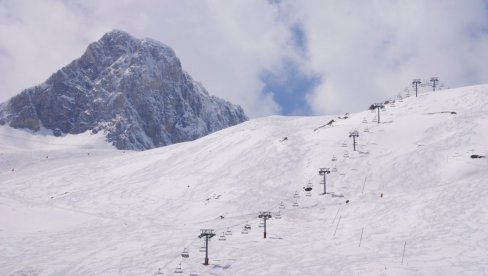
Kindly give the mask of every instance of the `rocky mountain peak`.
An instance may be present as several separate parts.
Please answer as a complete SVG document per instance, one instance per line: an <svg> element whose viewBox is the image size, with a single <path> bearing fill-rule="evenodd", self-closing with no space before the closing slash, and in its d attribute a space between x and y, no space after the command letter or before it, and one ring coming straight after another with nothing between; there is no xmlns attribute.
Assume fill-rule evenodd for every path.
<svg viewBox="0 0 488 276"><path fill-rule="evenodd" d="M120 149L142 150L195 139L210 133L247 120L242 108L208 94L204 87L183 70L180 62L175 53L170 47L151 39L138 39L123 31L113 30L94 43L90 44L83 55L58 71L42 84L25 90L0 107L0 123L16 128L25 128L37 131L43 127L52 130L54 135L75 134L90 130L94 132L103 131L110 142Z"/></svg>

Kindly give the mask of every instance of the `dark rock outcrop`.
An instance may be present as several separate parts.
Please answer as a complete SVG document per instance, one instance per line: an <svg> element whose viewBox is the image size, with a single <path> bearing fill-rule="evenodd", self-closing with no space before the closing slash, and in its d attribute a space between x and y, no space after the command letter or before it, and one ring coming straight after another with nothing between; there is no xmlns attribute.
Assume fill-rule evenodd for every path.
<svg viewBox="0 0 488 276"><path fill-rule="evenodd" d="M0 106L0 123L16 128L24 128L37 131L43 128L52 130L54 135L75 134L90 130L95 133L103 130L108 140L119 149L143 150L191 140L247 120L242 108L210 95L201 84L193 80L190 75L183 71L179 60L172 49L162 43L149 39L137 39L122 31L115 30L104 35L99 41L92 43L81 57L55 73L44 83L24 91Z"/></svg>

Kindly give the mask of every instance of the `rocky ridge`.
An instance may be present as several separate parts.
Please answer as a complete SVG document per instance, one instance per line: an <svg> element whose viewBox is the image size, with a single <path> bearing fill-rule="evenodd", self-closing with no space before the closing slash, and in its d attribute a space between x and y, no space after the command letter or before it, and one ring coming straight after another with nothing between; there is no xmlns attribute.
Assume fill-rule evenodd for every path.
<svg viewBox="0 0 488 276"><path fill-rule="evenodd" d="M54 135L75 134L91 131L95 133L103 131L108 141L119 149L142 150L193 140L208 134L242 122L248 119L240 106L235 105L209 94L201 84L193 80L189 74L183 71L180 61L171 48L157 41L150 39L138 39L121 30L115 30L106 34L98 41L90 44L83 55L55 73L43 83L34 87L27 89L0 106L0 124L7 124L15 128L21 128L37 131L44 129L51 130Z"/></svg>

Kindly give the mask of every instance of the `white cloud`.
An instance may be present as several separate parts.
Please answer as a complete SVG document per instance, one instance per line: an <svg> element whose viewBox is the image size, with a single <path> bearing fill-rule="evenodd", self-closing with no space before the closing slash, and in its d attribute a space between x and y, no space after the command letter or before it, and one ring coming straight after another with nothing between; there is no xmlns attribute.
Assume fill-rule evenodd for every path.
<svg viewBox="0 0 488 276"><path fill-rule="evenodd" d="M293 11L296 20L300 21L306 34L310 59L306 64L322 77L322 82L307 98L315 114L336 113L364 109L373 101L382 100L395 95L410 83L412 78L425 78L436 76L451 86L467 85L477 83L488 82L488 67L484 64L488 57L487 21L486 4L483 0L457 1L433 0L429 1L416 0L408 1L391 0L369 1L327 1L315 0L293 1L289 0L283 4L289 10Z"/></svg>

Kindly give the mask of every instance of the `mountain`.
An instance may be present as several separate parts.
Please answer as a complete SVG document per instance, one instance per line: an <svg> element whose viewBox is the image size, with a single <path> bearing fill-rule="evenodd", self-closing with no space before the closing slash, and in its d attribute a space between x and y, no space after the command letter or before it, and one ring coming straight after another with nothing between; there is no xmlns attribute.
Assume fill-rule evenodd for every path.
<svg viewBox="0 0 488 276"><path fill-rule="evenodd" d="M385 106L379 124L375 121L376 113L369 110L344 116L288 117L275 116L256 119L213 133L198 140L140 152L109 149L95 135L81 134L95 139L91 142L78 135L55 136L33 135L0 125L0 176L2 183L0 200L0 275L154 275L160 267L163 275L171 275L180 264L184 275L485 275L488 270L486 259L488 248L488 139L488 84L419 94ZM197 236L206 228L214 229L217 235L209 241L209 266L202 265L206 253L199 250L204 241ZM266 222L268 239L264 239L258 216L260 211L271 211L273 217ZM323 186L319 168L328 168L332 171L326 176L327 196L322 195ZM356 129L359 133L355 152L348 134ZM253 227L247 234L240 234L246 222ZM232 232L224 241L218 238L228 230ZM189 258L181 258L183 248L188 248ZM313 188L309 194L303 190L309 185ZM471 158L475 154L486 158ZM282 219L275 218L279 211Z"/></svg>
<svg viewBox="0 0 488 276"><path fill-rule="evenodd" d="M119 149L143 150L192 140L224 128L244 122L247 118L241 107L210 95L201 84L193 80L190 75L183 71L179 60L172 49L162 43L149 39L136 39L124 31L115 30L104 35L100 40L89 45L86 51L81 57L55 73L46 82L24 91L0 106L0 124L7 124L15 128L22 128L38 131L45 128L53 131L53 135L76 134L88 131L95 133L102 131L109 142Z"/></svg>

